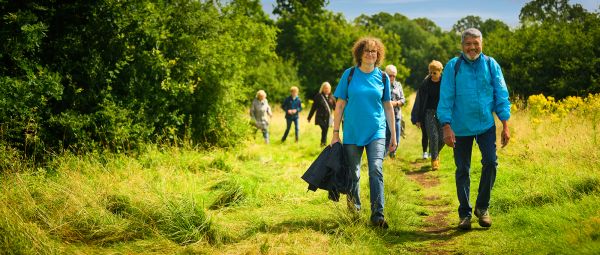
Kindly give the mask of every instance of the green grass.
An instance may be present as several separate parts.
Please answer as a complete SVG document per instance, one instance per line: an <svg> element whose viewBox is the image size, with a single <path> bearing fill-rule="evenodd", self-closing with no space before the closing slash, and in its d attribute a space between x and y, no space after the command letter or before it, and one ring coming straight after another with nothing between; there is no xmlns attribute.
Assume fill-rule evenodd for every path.
<svg viewBox="0 0 600 255"><path fill-rule="evenodd" d="M590 120L572 115L558 123L545 121L538 125L531 125L526 112L517 112L511 121L513 137L509 146L499 150L499 167L497 181L493 191L491 213L495 224L488 230L477 227L468 233L449 229L443 236L425 232L425 216L431 214L424 197L434 195L441 198L436 202L452 211L446 220L453 226L458 222L452 151L445 147L441 154L442 167L440 171L427 173L440 179L440 186L425 189L409 179L405 173L418 171L413 163L420 155L420 131L409 124L408 139L401 141L398 158L384 161L385 197L385 214L392 227L385 232L369 226L368 176L364 158L361 182L361 197L365 208L357 218L347 211L345 202L329 202L325 191L307 192L307 184L299 178L320 152L318 127L305 121L306 111L302 115L300 143L295 144L292 138L282 145L279 141L285 125L281 112L277 112L271 126L271 145L264 145L259 134L234 149L201 151L189 148L149 146L139 155L112 154L60 155L44 168L28 169L17 162L10 163L16 167L5 171L0 177L0 250L10 254L59 254L64 253L87 254L123 253L132 254L194 254L213 253L236 254L394 254L443 252L448 253L520 254L527 253L593 254L600 250L600 164ZM480 170L480 155L475 148L472 165L472 197L475 197Z"/></svg>

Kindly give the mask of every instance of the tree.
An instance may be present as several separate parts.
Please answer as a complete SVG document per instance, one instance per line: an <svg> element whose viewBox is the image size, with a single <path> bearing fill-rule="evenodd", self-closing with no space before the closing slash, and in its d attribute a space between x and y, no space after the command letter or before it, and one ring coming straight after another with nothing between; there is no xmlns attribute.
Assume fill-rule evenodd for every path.
<svg viewBox="0 0 600 255"><path fill-rule="evenodd" d="M227 147L235 144L247 133L247 124L240 114L246 114L245 105L248 88L245 83L262 63L277 60L275 53L276 29L260 7L258 0L236 0L224 4L189 0L159 1L142 0L130 1L107 0L90 2L48 1L33 3L18 1L4 2L0 7L0 14L3 18L0 28L0 38L4 43L0 57L4 63L0 68L0 123L10 123L11 131L5 134L1 143L25 151L33 144L42 145L44 151L57 151L61 150L86 151L101 148L119 151L134 149L141 143L160 141L180 142L183 137L197 145ZM281 71L267 73L274 76L290 70L282 66Z"/></svg>
<svg viewBox="0 0 600 255"><path fill-rule="evenodd" d="M582 22L589 13L580 4L570 5L568 0L533 0L525 5L521 10L519 17L521 23L525 24L533 22L547 22L570 21L578 20Z"/></svg>
<svg viewBox="0 0 600 255"><path fill-rule="evenodd" d="M479 28L483 35L486 36L490 35L490 34L499 30L503 30L507 31L510 30L509 26L500 20L488 19L481 24L480 28Z"/></svg>
<svg viewBox="0 0 600 255"><path fill-rule="evenodd" d="M440 28L436 26L431 22L425 19L410 20L405 16L398 13L392 15L387 13L380 13L371 16L361 15L355 20L355 24L364 26L368 29L375 29L380 28L388 34L397 35L399 38L390 44L399 44L401 49L401 57L398 63L406 66L402 74L398 74L401 81L405 80L408 85L415 88L421 85L422 80L428 74L428 65L433 59L445 62L457 51L458 47L454 42L452 33L442 33ZM438 30L440 34L431 33Z"/></svg>
<svg viewBox="0 0 600 255"><path fill-rule="evenodd" d="M453 31L459 33L469 28L476 28L480 29L483 23L482 19L478 16L469 15L457 21L457 23L453 25L452 30Z"/></svg>

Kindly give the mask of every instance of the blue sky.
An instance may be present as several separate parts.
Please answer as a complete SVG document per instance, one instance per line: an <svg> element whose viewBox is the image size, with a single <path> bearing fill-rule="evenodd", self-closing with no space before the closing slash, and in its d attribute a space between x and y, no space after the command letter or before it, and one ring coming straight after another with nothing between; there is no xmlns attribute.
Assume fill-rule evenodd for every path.
<svg viewBox="0 0 600 255"><path fill-rule="evenodd" d="M497 0L493 1L483 0L361 0L330 0L330 4L326 8L332 11L342 13L349 21L362 14L372 15L381 12L396 13L400 13L412 19L422 17L426 17L433 21L444 30L450 30L453 24L460 19L469 15L474 15L479 16L484 20L489 18L501 20L512 27L518 26L518 16L522 7L529 1L523 0ZM579 3L589 11L597 11L600 4L600 0L570 0L571 4ZM265 12L272 15L272 11L275 0L261 0Z"/></svg>

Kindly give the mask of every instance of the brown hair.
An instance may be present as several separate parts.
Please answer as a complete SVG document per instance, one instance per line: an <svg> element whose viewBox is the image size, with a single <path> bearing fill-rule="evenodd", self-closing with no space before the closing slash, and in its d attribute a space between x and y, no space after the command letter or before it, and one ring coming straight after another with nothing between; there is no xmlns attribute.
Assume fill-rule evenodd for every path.
<svg viewBox="0 0 600 255"><path fill-rule="evenodd" d="M379 38L373 37L363 37L356 41L352 49L354 61L359 67L362 63L362 56L364 53L367 45L373 45L377 52L377 59L374 66L380 66L384 60L385 54L385 48L383 44Z"/></svg>

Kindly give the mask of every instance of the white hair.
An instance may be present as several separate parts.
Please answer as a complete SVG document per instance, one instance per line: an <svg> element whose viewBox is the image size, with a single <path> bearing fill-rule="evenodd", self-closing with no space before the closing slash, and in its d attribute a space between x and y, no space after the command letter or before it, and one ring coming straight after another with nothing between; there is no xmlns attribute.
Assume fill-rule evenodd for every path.
<svg viewBox="0 0 600 255"><path fill-rule="evenodd" d="M322 93L324 87L329 86L331 89L331 86L329 82L326 81L322 83L320 89L319 88L319 93Z"/></svg>
<svg viewBox="0 0 600 255"><path fill-rule="evenodd" d="M481 41L483 41L483 37L481 32L478 29L474 28L470 28L463 31L463 32L461 36L461 44L463 44L465 40L466 36L467 37L481 38Z"/></svg>
<svg viewBox="0 0 600 255"><path fill-rule="evenodd" d="M259 90L256 94L256 98L260 97L258 96L263 96L265 99L266 97L267 96L265 91L263 90Z"/></svg>
<svg viewBox="0 0 600 255"><path fill-rule="evenodd" d="M397 70L396 66L389 64L391 65L387 65L385 68L385 72L389 75L391 74L389 73L396 73L397 75Z"/></svg>

